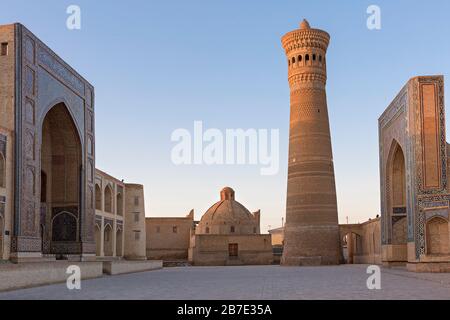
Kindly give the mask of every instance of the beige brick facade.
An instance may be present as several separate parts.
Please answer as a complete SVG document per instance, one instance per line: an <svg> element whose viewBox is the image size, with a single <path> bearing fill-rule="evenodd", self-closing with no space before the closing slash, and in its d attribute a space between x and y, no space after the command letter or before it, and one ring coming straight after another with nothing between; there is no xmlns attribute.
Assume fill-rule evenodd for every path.
<svg viewBox="0 0 450 320"><path fill-rule="evenodd" d="M145 213L144 188L143 185L137 184L131 184L127 183L125 186L125 249L124 254L126 259L142 260L146 260L146 236Z"/></svg>
<svg viewBox="0 0 450 320"><path fill-rule="evenodd" d="M126 184L95 168L95 146L94 87L33 34L21 24L0 26L0 260L10 260L14 262L39 262L66 259L77 261L89 261L97 259L118 258L145 259L145 218L143 189L141 185ZM139 198L138 204L134 206L135 198ZM134 220L139 214L139 221Z"/></svg>
<svg viewBox="0 0 450 320"><path fill-rule="evenodd" d="M159 259L168 261L175 260L188 260L188 252L191 234L194 224L194 212L192 211L185 217L146 217L146 232L147 236L146 243L147 259Z"/></svg>

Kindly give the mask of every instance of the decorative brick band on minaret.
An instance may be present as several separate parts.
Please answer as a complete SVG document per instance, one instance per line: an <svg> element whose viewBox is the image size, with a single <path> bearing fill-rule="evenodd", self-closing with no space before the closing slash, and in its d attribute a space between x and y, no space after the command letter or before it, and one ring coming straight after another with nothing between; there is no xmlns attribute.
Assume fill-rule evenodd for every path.
<svg viewBox="0 0 450 320"><path fill-rule="evenodd" d="M301 24L299 29L292 31L282 37L282 44L288 59L288 77L290 88L290 128L286 218L283 255L281 265L323 265L338 264L340 259L340 246L335 181L329 123L326 96L326 52L330 38L329 34L324 31L311 28L305 19Z"/></svg>

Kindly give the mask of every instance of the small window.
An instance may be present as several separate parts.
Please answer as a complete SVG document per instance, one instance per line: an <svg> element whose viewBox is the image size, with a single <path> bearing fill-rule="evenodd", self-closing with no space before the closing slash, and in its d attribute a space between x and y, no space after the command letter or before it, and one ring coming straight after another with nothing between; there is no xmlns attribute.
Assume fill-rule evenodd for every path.
<svg viewBox="0 0 450 320"><path fill-rule="evenodd" d="M298 57L298 61L301 62L302 61L302 57L300 54Z"/></svg>
<svg viewBox="0 0 450 320"><path fill-rule="evenodd" d="M3 56L7 56L8 54L8 43L6 42L2 43L1 44L1 51L0 55Z"/></svg>
<svg viewBox="0 0 450 320"><path fill-rule="evenodd" d="M173 226L173 233L177 233L178 229L177 226Z"/></svg>
<svg viewBox="0 0 450 320"><path fill-rule="evenodd" d="M134 205L137 206L139 205L139 198L140 197L136 196L134 198Z"/></svg>
<svg viewBox="0 0 450 320"><path fill-rule="evenodd" d="M118 193L116 197L117 214L121 216L123 215L123 198L121 193Z"/></svg>
<svg viewBox="0 0 450 320"><path fill-rule="evenodd" d="M110 237L111 229L108 224L105 228L104 235L104 241L108 242L110 241Z"/></svg>
<svg viewBox="0 0 450 320"><path fill-rule="evenodd" d="M135 236L135 240L140 240L140 231L134 231Z"/></svg>
<svg viewBox="0 0 450 320"><path fill-rule="evenodd" d="M290 66L291 63L289 58L288 62L288 66Z"/></svg>
<svg viewBox="0 0 450 320"><path fill-rule="evenodd" d="M107 185L104 191L104 211L109 213L113 213L113 193L112 189L110 185Z"/></svg>
<svg viewBox="0 0 450 320"><path fill-rule="evenodd" d="M205 231L207 235L208 233L209 235L210 231L209 226L208 228L207 226Z"/></svg>
<svg viewBox="0 0 450 320"><path fill-rule="evenodd" d="M235 227L233 226L230 227L230 232L233 233L235 232Z"/></svg>
<svg viewBox="0 0 450 320"><path fill-rule="evenodd" d="M319 55L319 62L322 62L322 57L323 56Z"/></svg>
<svg viewBox="0 0 450 320"><path fill-rule="evenodd" d="M44 171L41 170L41 203L46 203L47 187L47 176ZM1 182L0 183L0 187L4 187ZM0 170L0 176L1 174L1 168ZM0 156L1 158L1 154ZM1 181L1 177L0 179Z"/></svg>
<svg viewBox="0 0 450 320"><path fill-rule="evenodd" d="M316 61L316 54L313 54L313 61Z"/></svg>
<svg viewBox="0 0 450 320"><path fill-rule="evenodd" d="M156 233L160 233L160 226L157 226L156 229Z"/></svg>
<svg viewBox="0 0 450 320"><path fill-rule="evenodd" d="M0 199L0 212L5 212L5 208L6 204ZM2 217L0 215L0 222L2 221ZM5 235L7 235L6 232L7 232L5 229Z"/></svg>
<svg viewBox="0 0 450 320"><path fill-rule="evenodd" d="M139 222L140 216L139 218L140 214L139 212L135 212L134 215L134 222Z"/></svg>
<svg viewBox="0 0 450 320"><path fill-rule="evenodd" d="M305 60L308 61L309 61L309 56L307 53L305 56Z"/></svg>
<svg viewBox="0 0 450 320"><path fill-rule="evenodd" d="M292 58L292 62L294 65L295 61L295 57Z"/></svg>
<svg viewBox="0 0 450 320"><path fill-rule="evenodd" d="M95 184L95 196L96 206L96 210L102 210L102 194L100 186L97 184Z"/></svg>
<svg viewBox="0 0 450 320"><path fill-rule="evenodd" d="M257 229L255 226L253 229L253 233L256 234L257 233Z"/></svg>
<svg viewBox="0 0 450 320"><path fill-rule="evenodd" d="M0 212L5 212L6 200L6 198L1 196L0 197ZM1 217L0 215L0 219L1 221ZM5 230L5 234L6 236L6 232ZM0 232L2 232L1 229Z"/></svg>
<svg viewBox="0 0 450 320"><path fill-rule="evenodd" d="M6 184L6 162L4 157L2 153L0 153L0 186L1 188L5 188Z"/></svg>

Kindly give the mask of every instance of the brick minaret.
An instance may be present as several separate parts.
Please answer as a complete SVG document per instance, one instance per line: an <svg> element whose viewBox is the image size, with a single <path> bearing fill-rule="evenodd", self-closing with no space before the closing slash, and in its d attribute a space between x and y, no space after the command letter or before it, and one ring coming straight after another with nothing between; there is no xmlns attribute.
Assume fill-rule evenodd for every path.
<svg viewBox="0 0 450 320"><path fill-rule="evenodd" d="M290 130L286 217L284 250L281 265L318 265L339 264L340 255L339 234L334 171L329 123L326 96L326 53L330 37L325 31L311 28L305 19L300 25L300 29L289 32L282 37L282 44L288 59L288 77L290 88Z"/></svg>

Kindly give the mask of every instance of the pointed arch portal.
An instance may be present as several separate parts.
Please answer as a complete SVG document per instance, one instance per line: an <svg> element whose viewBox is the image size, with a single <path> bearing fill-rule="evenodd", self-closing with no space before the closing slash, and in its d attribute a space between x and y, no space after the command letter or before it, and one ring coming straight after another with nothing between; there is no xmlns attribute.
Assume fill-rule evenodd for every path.
<svg viewBox="0 0 450 320"><path fill-rule="evenodd" d="M42 123L41 150L40 158L42 174L41 188L40 192L42 223L44 228L43 241L51 244L44 253L63 254L80 253L79 243L80 239L79 232L79 227L81 195L82 149L80 136L70 113L64 103L59 103L49 110Z"/></svg>

